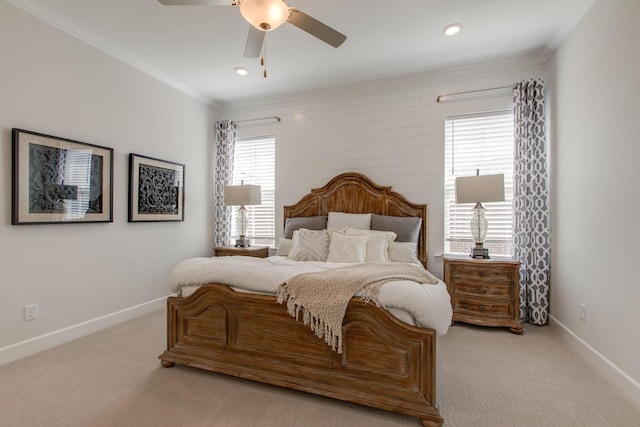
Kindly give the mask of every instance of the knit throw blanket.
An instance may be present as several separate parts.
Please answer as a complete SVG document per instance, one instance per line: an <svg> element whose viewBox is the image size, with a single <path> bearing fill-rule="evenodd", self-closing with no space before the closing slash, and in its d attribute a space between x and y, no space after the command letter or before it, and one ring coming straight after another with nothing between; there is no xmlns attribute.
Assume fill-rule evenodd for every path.
<svg viewBox="0 0 640 427"><path fill-rule="evenodd" d="M437 284L438 280L425 269L416 265L401 263L363 263L317 272L298 274L279 286L277 292L278 304L286 301L289 314L299 321L299 313L302 312L303 322L311 328L319 338L324 338L333 351L342 352L342 322L350 300L357 292L362 291L361 297L366 301L372 301L378 304L377 297L380 288L385 282L401 280L408 280L420 283Z"/></svg>

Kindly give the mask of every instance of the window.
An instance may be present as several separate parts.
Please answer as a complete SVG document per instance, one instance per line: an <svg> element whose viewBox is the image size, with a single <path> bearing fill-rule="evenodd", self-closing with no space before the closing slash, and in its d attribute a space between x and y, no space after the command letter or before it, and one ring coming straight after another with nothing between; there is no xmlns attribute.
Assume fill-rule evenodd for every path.
<svg viewBox="0 0 640 427"><path fill-rule="evenodd" d="M505 191L505 201L485 204L487 218L489 226L484 245L492 255L512 255L512 232L513 214L512 205L513 183L513 115L511 110L481 114L450 116L445 119L445 253L460 253L469 254L474 244L470 229L471 214L474 204L455 204L455 177L476 175L477 170L483 175L504 173Z"/></svg>
<svg viewBox="0 0 640 427"><path fill-rule="evenodd" d="M252 244L274 246L275 242L275 137L264 137L260 138L243 138L236 141L234 154L233 185L248 184L261 185L261 205L247 206L248 223L247 238L252 239ZM232 217L232 228L235 232L235 213Z"/></svg>

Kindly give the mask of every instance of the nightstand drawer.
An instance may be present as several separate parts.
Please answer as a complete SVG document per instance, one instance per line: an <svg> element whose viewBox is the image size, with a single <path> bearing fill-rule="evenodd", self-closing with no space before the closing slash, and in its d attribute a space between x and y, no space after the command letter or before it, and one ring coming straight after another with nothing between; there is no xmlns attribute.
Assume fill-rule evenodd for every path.
<svg viewBox="0 0 640 427"><path fill-rule="evenodd" d="M460 314L482 317L489 315L492 319L503 318L508 319L513 317L512 306L511 301L503 301L486 299L484 300L476 300L464 298L456 298L455 301L454 311Z"/></svg>
<svg viewBox="0 0 640 427"><path fill-rule="evenodd" d="M491 268L486 268L485 266L465 265L454 265L451 270L451 279L459 283L463 282L480 285L484 284L495 285L502 285L505 287L510 287L514 280L513 268L509 267L503 267L495 266Z"/></svg>
<svg viewBox="0 0 640 427"><path fill-rule="evenodd" d="M492 298L496 297L510 299L512 296L512 290L513 288L511 284L490 284L471 281L461 280L456 283L455 292L455 297L476 296L482 296Z"/></svg>

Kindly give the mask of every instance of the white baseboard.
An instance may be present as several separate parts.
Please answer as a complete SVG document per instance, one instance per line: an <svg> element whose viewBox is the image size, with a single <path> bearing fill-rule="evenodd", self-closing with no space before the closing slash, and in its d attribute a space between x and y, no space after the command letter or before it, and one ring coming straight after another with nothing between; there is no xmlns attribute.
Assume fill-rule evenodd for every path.
<svg viewBox="0 0 640 427"><path fill-rule="evenodd" d="M640 383L634 379L612 362L582 339L566 326L553 316L549 316L551 325L556 325L560 328L556 328L562 335L565 341L571 345L583 359L597 370L636 405L640 408Z"/></svg>
<svg viewBox="0 0 640 427"><path fill-rule="evenodd" d="M0 348L0 365L5 364L30 355L65 343L126 321L160 309L165 307L167 297L163 297L150 301L90 320L32 338Z"/></svg>

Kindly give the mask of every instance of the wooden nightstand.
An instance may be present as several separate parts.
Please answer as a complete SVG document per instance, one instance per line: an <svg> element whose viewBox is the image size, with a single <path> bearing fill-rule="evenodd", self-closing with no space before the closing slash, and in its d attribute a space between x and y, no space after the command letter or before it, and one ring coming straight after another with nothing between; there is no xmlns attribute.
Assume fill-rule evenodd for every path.
<svg viewBox="0 0 640 427"><path fill-rule="evenodd" d="M451 297L451 302L453 309L453 321L458 321L485 326L508 327L513 334L522 334L523 330L519 314L519 268L520 262L513 260L509 261L443 257L444 265L444 279Z"/></svg>
<svg viewBox="0 0 640 427"><path fill-rule="evenodd" d="M248 256L255 257L264 258L268 257L269 251L269 246L257 246L237 247L230 245L226 246L216 246L214 249L214 256Z"/></svg>

